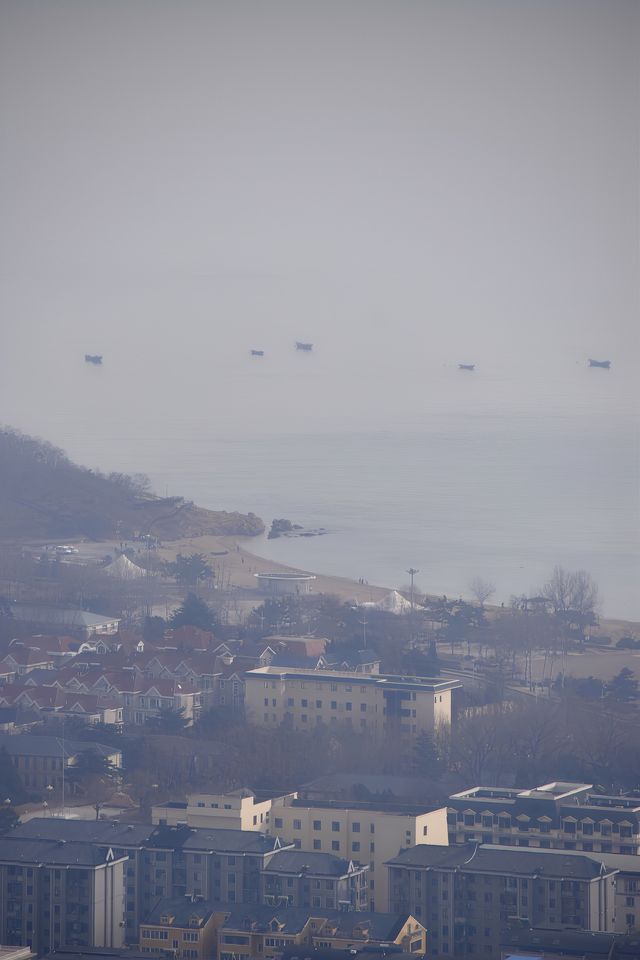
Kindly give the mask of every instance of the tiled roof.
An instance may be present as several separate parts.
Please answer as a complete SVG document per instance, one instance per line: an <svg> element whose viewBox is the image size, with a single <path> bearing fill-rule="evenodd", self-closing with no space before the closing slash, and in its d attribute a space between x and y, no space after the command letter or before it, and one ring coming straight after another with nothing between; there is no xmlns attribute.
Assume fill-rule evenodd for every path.
<svg viewBox="0 0 640 960"><path fill-rule="evenodd" d="M340 877L347 876L349 872L350 861L325 852L307 852L300 850L284 850L275 854L270 860L265 872L270 873L305 874L332 877Z"/></svg>
<svg viewBox="0 0 640 960"><path fill-rule="evenodd" d="M587 856L567 856L564 851L544 851L542 856L533 848L512 848L490 847L468 843L454 846L437 846L422 844L403 850L386 864L397 867L417 867L459 870L469 873L482 873L553 877L580 880L591 880L601 875L601 866Z"/></svg>

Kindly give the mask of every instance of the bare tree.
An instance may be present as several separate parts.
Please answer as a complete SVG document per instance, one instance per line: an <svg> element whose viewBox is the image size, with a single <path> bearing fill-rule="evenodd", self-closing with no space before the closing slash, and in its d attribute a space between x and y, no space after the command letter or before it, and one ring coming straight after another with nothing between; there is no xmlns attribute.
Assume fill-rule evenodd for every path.
<svg viewBox="0 0 640 960"><path fill-rule="evenodd" d="M598 602L598 587L589 574L583 570L573 572L567 571L562 566L556 566L551 576L542 589L541 594L548 600L556 614L566 614L570 612L576 612L582 615L595 612Z"/></svg>
<svg viewBox="0 0 640 960"><path fill-rule="evenodd" d="M470 591L481 607L484 607L485 602L495 593L496 588L494 584L479 577L476 577L470 581L469 586Z"/></svg>

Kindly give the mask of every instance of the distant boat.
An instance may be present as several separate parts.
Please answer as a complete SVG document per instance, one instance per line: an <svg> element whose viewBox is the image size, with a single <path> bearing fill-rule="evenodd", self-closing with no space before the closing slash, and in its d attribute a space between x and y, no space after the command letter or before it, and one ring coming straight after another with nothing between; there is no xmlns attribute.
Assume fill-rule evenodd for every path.
<svg viewBox="0 0 640 960"><path fill-rule="evenodd" d="M298 342L297 340L295 345L297 350L305 351L307 352L311 352L313 348L313 343Z"/></svg>
<svg viewBox="0 0 640 960"><path fill-rule="evenodd" d="M611 364L611 360L599 360L589 359L588 363L590 367L593 367L609 369Z"/></svg>
<svg viewBox="0 0 640 960"><path fill-rule="evenodd" d="M102 355L95 355L85 354L85 362L90 363L97 365L102 364Z"/></svg>
<svg viewBox="0 0 640 960"><path fill-rule="evenodd" d="M461 363L458 365L460 370L473 371L475 370L475 364L465 364Z"/></svg>
<svg viewBox="0 0 640 960"><path fill-rule="evenodd" d="M264 351L262 350L251 349L250 354L251 352L251 356L259 357L263 357L264 355Z"/></svg>

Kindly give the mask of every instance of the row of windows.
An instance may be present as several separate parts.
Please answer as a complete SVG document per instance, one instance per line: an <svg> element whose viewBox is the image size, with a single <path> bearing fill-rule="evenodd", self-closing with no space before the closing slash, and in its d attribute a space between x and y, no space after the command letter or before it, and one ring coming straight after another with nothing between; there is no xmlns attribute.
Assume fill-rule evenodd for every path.
<svg viewBox="0 0 640 960"><path fill-rule="evenodd" d="M343 828L344 824L339 821L331 821L331 832L340 832ZM361 833L361 823L357 821L351 823L351 833ZM317 832L322 830L322 820L312 820L312 829ZM276 829L282 829L284 825L283 818L279 817L274 817L274 825ZM297 818L293 820L293 830L302 830L302 820ZM369 833L375 834L375 823L369 823ZM424 831L426 833L426 827Z"/></svg>
<svg viewBox="0 0 640 960"><path fill-rule="evenodd" d="M539 817L537 821L525 820L515 820L506 815L486 815L458 812L454 817L460 822L467 826L479 824L486 828L497 826L503 828L517 827L518 831L538 830L542 832L550 832L551 824L548 820ZM622 837L630 837L634 834L632 825L626 824L622 825L614 824L608 821L600 822L568 819L562 821L562 829L568 833L574 833L581 830L583 834L591 835L595 832L604 835L608 835L619 832Z"/></svg>

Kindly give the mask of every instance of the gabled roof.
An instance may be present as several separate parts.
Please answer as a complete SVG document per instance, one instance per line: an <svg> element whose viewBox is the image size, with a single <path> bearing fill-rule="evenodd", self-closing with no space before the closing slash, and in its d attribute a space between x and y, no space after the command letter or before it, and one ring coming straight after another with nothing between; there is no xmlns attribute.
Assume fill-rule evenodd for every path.
<svg viewBox="0 0 640 960"><path fill-rule="evenodd" d="M206 851L260 855L276 850L289 845L276 837L269 837L254 831L248 831L225 829L194 828L184 844L184 849L196 851L201 850Z"/></svg>
<svg viewBox="0 0 640 960"><path fill-rule="evenodd" d="M13 833L9 836L3 836L2 845L2 862L69 866L91 867L101 865L108 861L124 859L124 855L115 855L110 846L106 851L91 843L80 842L67 844L64 840L22 839Z"/></svg>
<svg viewBox="0 0 640 960"><path fill-rule="evenodd" d="M334 856L329 853L317 852L308 852L295 850L283 850L273 855L264 873L303 875L330 877L346 877L356 869L353 861L348 860Z"/></svg>

